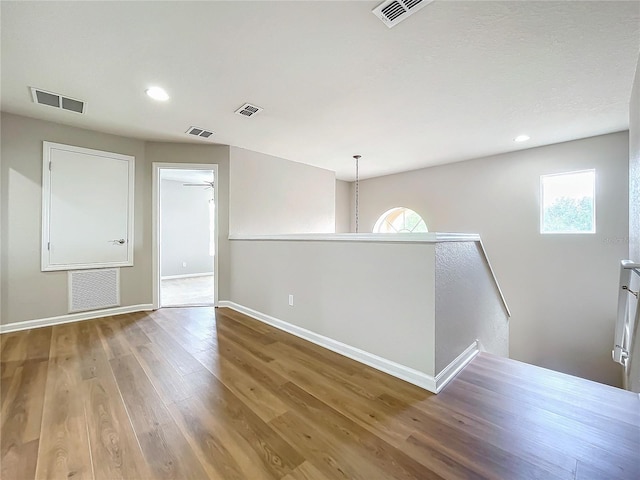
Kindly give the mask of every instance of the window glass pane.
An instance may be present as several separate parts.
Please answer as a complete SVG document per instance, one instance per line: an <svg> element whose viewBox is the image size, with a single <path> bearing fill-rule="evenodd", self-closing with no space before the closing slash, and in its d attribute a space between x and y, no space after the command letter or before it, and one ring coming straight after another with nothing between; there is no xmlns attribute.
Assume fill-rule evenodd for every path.
<svg viewBox="0 0 640 480"><path fill-rule="evenodd" d="M373 232L376 233L426 233L428 230L424 221L415 211L402 207L396 207L386 212L379 218L374 227Z"/></svg>
<svg viewBox="0 0 640 480"><path fill-rule="evenodd" d="M396 232L401 232L404 230L404 226L405 218L404 211L400 211L395 217L393 221L393 227Z"/></svg>
<svg viewBox="0 0 640 480"><path fill-rule="evenodd" d="M552 175L541 176L541 233L595 233L595 170L589 170L580 172Z"/></svg>
<svg viewBox="0 0 640 480"><path fill-rule="evenodd" d="M421 218L416 212L408 210L410 211L405 212L405 226L407 230L411 232L415 232L421 222L423 225L424 223Z"/></svg>

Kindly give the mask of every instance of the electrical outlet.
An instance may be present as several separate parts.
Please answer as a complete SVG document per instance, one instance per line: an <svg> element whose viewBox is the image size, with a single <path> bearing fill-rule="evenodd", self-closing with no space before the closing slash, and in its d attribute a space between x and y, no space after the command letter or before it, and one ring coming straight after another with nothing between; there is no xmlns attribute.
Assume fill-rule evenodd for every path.
<svg viewBox="0 0 640 480"><path fill-rule="evenodd" d="M182 262L182 267L185 268L187 267L187 262Z"/></svg>
<svg viewBox="0 0 640 480"><path fill-rule="evenodd" d="M294 306L294 296L291 294L290 293L288 301L289 305L290 306Z"/></svg>

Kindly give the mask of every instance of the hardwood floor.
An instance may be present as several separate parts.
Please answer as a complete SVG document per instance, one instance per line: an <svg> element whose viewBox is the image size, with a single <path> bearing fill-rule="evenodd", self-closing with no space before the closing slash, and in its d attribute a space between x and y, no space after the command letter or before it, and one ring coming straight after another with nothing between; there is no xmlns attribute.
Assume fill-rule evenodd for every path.
<svg viewBox="0 0 640 480"><path fill-rule="evenodd" d="M227 309L190 308L126 315L1 335L1 479L59 478L72 479L221 479L226 480L429 479L487 478L496 479L640 479L640 399L636 394L486 354L479 355L437 396Z"/></svg>

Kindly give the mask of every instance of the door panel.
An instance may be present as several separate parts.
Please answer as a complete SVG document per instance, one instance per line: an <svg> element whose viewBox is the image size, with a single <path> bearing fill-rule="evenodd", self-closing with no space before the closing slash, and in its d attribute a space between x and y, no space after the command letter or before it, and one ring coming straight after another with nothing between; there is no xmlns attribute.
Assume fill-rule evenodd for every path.
<svg viewBox="0 0 640 480"><path fill-rule="evenodd" d="M48 176L48 211L43 209L43 215L48 215L47 259L43 259L43 270L86 268L98 266L132 265L131 230L133 157L111 154L73 147L65 148L51 147L49 151L50 170Z"/></svg>

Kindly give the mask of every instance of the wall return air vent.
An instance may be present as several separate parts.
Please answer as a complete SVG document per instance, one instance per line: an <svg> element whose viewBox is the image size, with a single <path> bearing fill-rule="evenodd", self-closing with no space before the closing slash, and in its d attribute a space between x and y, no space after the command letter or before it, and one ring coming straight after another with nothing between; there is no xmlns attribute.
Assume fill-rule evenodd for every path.
<svg viewBox="0 0 640 480"><path fill-rule="evenodd" d="M83 101L64 96L56 93L46 91L32 87L30 87L33 101L38 104L54 107L81 114L85 113L86 107L86 103Z"/></svg>
<svg viewBox="0 0 640 480"><path fill-rule="evenodd" d="M74 271L68 271L68 297L69 313L114 307L120 305L120 269L116 268L110 269L98 269Z"/></svg>
<svg viewBox="0 0 640 480"><path fill-rule="evenodd" d="M243 105L234 112L235 113L242 116L250 117L254 116L259 113L263 110L263 108L247 103Z"/></svg>
<svg viewBox="0 0 640 480"><path fill-rule="evenodd" d="M212 136L215 132L198 127L191 126L186 132L188 134L204 138L208 138Z"/></svg>
<svg viewBox="0 0 640 480"><path fill-rule="evenodd" d="M390 28L395 26L433 1L434 0L387 0L374 9L372 13L382 20L385 25Z"/></svg>

